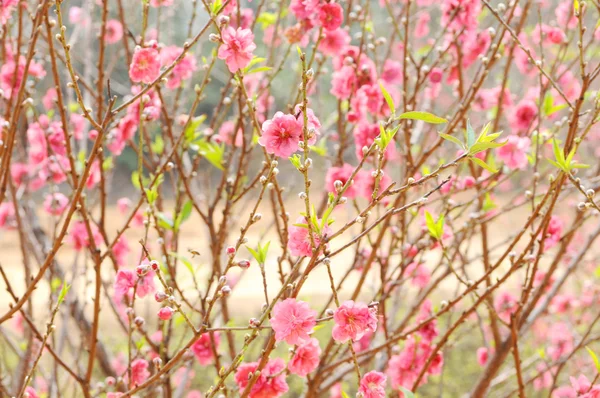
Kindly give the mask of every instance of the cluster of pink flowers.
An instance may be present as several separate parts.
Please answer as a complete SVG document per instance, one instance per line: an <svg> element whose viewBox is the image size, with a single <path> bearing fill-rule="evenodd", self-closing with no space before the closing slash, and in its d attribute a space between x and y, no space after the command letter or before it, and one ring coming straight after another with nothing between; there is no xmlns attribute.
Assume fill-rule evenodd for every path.
<svg viewBox="0 0 600 398"><path fill-rule="evenodd" d="M282 371L285 370L285 364L282 359L278 358L269 360L265 367L264 367L250 391L249 398L275 398L280 397L289 390L285 375ZM253 362L240 365L235 375L235 380L241 392L248 384L250 378L249 375L257 369L259 364L258 362Z"/></svg>
<svg viewBox="0 0 600 398"><path fill-rule="evenodd" d="M375 190L375 182L377 177L370 171L361 169L352 177L355 168L349 164L345 164L342 166L329 168L326 177L326 186L328 191L332 193L337 193L336 184L337 180L343 187L352 179L352 180L342 195L350 199L362 197L370 200ZM391 178L382 170L383 175L379 176L379 181L377 185L378 193L379 194L389 187L392 183Z"/></svg>
<svg viewBox="0 0 600 398"><path fill-rule="evenodd" d="M356 341L361 339L366 333L376 331L378 322L376 314L376 308L372 308L363 303L360 303L350 300L343 303L334 313L334 320L335 324L332 331L332 335L335 340L341 343L351 340Z"/></svg>
<svg viewBox="0 0 600 398"><path fill-rule="evenodd" d="M403 349L400 354L392 356L389 360L387 374L391 381L393 388L403 387L411 389L425 366L430 356L434 355L432 360L418 385L426 383L428 375L440 374L443 364L443 355L439 352L433 354L433 345L423 339L418 340L411 336L406 341Z"/></svg>
<svg viewBox="0 0 600 398"><path fill-rule="evenodd" d="M308 227L308 222L305 217L301 216L296 221L296 225L289 226L289 235L288 248L293 256L313 256L312 247L318 248L321 244L321 239L331 234L332 232L331 228L325 223L320 235L316 232L315 227L312 227L312 243L311 242L310 233ZM321 219L317 221L321 224Z"/></svg>

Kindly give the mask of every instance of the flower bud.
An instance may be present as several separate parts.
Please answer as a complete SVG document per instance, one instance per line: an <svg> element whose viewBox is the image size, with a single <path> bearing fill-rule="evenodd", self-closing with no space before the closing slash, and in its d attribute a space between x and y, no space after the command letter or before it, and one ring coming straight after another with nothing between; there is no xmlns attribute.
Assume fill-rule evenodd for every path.
<svg viewBox="0 0 600 398"><path fill-rule="evenodd" d="M170 307L166 306L168 307L163 307L159 310L158 315L159 318L164 321L170 320L174 312L174 310Z"/></svg>
<svg viewBox="0 0 600 398"><path fill-rule="evenodd" d="M161 302L162 302L168 298L168 296L165 292L161 291L157 291L154 296L155 300L160 303Z"/></svg>

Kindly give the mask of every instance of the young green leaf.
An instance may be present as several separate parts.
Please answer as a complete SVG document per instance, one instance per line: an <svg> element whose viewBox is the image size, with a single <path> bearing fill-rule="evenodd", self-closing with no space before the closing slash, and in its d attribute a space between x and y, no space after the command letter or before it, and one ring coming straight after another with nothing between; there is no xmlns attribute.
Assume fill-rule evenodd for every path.
<svg viewBox="0 0 600 398"><path fill-rule="evenodd" d="M63 282L61 290L58 297L58 305L62 304L67 294L71 287L71 285L69 285L65 282Z"/></svg>
<svg viewBox="0 0 600 398"><path fill-rule="evenodd" d="M600 361L597 356L590 348L586 346L586 349L590 355L591 356L596 368L597 372L599 372L600 374Z"/></svg>
<svg viewBox="0 0 600 398"><path fill-rule="evenodd" d="M464 149L466 149L464 144L457 138L448 134L443 133L439 133L440 136L446 140L454 143L460 147Z"/></svg>
<svg viewBox="0 0 600 398"><path fill-rule="evenodd" d="M379 82L379 84L381 91L388 106L392 115L394 115L396 110L392 97L381 82Z"/></svg>
<svg viewBox="0 0 600 398"><path fill-rule="evenodd" d="M219 145L215 143L209 142L203 139L195 143L198 147L198 153L205 157L207 161L220 170L225 170L222 164L225 148L224 150L224 145Z"/></svg>
<svg viewBox="0 0 600 398"><path fill-rule="evenodd" d="M490 165L489 165L482 160L476 157L469 157L468 159L491 173L495 173L499 170L497 170Z"/></svg>
<svg viewBox="0 0 600 398"><path fill-rule="evenodd" d="M399 119L407 119L423 121L427 123L434 124L441 124L449 122L445 119L432 114L427 112L417 111L411 111L403 113L396 118Z"/></svg>
<svg viewBox="0 0 600 398"><path fill-rule="evenodd" d="M397 387L400 389L404 396L404 398L415 398L415 394L406 388L402 386Z"/></svg>
<svg viewBox="0 0 600 398"><path fill-rule="evenodd" d="M469 120L467 120L466 135L467 146L470 148L471 147L475 144L475 133L471 125Z"/></svg>

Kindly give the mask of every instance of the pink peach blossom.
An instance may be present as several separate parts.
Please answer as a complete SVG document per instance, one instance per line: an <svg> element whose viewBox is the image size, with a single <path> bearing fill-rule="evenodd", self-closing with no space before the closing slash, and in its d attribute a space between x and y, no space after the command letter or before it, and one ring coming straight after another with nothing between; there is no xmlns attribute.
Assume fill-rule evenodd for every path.
<svg viewBox="0 0 600 398"><path fill-rule="evenodd" d="M235 29L231 27L227 27L222 33L223 44L219 47L218 54L218 58L226 61L227 66L230 72L234 73L241 69L245 68L250 62L253 56L253 52L256 48L256 44L253 42L254 36L251 30L240 28Z"/></svg>
<svg viewBox="0 0 600 398"><path fill-rule="evenodd" d="M365 304L355 302L350 300L343 303L334 313L334 320L335 324L332 333L333 338L338 342L343 343L351 339L355 341L361 339L367 331L375 331L377 327L376 309L370 308Z"/></svg>
<svg viewBox="0 0 600 398"><path fill-rule="evenodd" d="M318 367L321 353L318 340L312 337L311 339L297 347L293 356L288 363L288 368L291 373L304 377L313 371Z"/></svg>
<svg viewBox="0 0 600 398"><path fill-rule="evenodd" d="M288 298L283 301L276 303L271 312L271 325L275 333L275 339L278 341L284 341L288 344L293 345L308 341L313 328L316 324L316 311L312 310L306 302L300 301L293 298Z"/></svg>

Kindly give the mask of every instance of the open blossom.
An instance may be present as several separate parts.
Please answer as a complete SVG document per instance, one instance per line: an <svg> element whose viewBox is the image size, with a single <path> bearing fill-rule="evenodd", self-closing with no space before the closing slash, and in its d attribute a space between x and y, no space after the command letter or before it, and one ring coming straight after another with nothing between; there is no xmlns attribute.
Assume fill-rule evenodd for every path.
<svg viewBox="0 0 600 398"><path fill-rule="evenodd" d="M313 371L318 367L321 351L318 340L312 337L311 339L297 347L293 356L288 363L288 368L291 373L304 377Z"/></svg>
<svg viewBox="0 0 600 398"><path fill-rule="evenodd" d="M301 139L303 126L302 122L293 115L277 112L272 119L265 121L262 126L262 136L258 139L259 144L265 147L268 153L274 154L280 157L288 157L298 150L298 143Z"/></svg>
<svg viewBox="0 0 600 398"><path fill-rule="evenodd" d="M203 333L194 343L190 348L192 352L198 361L202 365L206 365L212 362L214 358L214 351L218 352L218 348L220 343L220 334L216 332L212 334L212 339L210 333Z"/></svg>
<svg viewBox="0 0 600 398"><path fill-rule="evenodd" d="M441 2L442 10L442 24L449 27L451 30L458 31L463 29L470 30L476 29L477 25L477 18L481 11L482 5L479 0L446 0Z"/></svg>
<svg viewBox="0 0 600 398"><path fill-rule="evenodd" d="M129 75L132 81L136 83L140 83L151 84L160 74L160 58L158 50L152 47L148 47L146 48L137 48L133 55L129 71Z"/></svg>
<svg viewBox="0 0 600 398"><path fill-rule="evenodd" d="M241 147L243 144L243 131L240 127L236 132L235 129L237 125L235 121L225 121L221 126L218 131L218 135L214 138L216 142L220 143L224 143L228 145L233 145L236 147Z"/></svg>
<svg viewBox="0 0 600 398"><path fill-rule="evenodd" d="M495 297L494 304L495 309L502 320L506 322L510 322L510 318L513 313L517 310L518 306L518 302L516 297L509 292L504 291L500 293Z"/></svg>
<svg viewBox="0 0 600 398"><path fill-rule="evenodd" d="M0 69L0 87L4 92L4 97L9 99L14 95L16 95L22 82L26 78L26 64L27 64L26 57L20 56L17 63L14 59L5 62ZM44 67L40 64L34 61L31 61L27 74L29 76L37 78L43 78L46 74Z"/></svg>
<svg viewBox="0 0 600 398"><path fill-rule="evenodd" d="M316 319L317 313L309 307L308 303L291 298L277 303L272 310L271 326L275 332L275 339L278 341L284 341L291 345L298 344L308 340L316 323Z"/></svg>
<svg viewBox="0 0 600 398"><path fill-rule="evenodd" d="M338 29L341 25L343 21L343 10L340 4L332 2L321 5L319 12L319 21L321 25L325 30L332 31Z"/></svg>
<svg viewBox="0 0 600 398"><path fill-rule="evenodd" d="M114 285L114 293L115 301L119 302L127 295L132 291L137 281L136 294L138 297L142 298L149 294L153 294L156 289L154 282L154 272L150 271L145 276L138 277L134 270L128 270L120 269L117 273Z"/></svg>
<svg viewBox="0 0 600 398"><path fill-rule="evenodd" d="M153 7L157 8L162 6L163 7L167 7L172 5L174 1L175 0L150 0L150 5Z"/></svg>
<svg viewBox="0 0 600 398"><path fill-rule="evenodd" d="M363 376L360 382L359 391L364 398L385 398L385 384L387 379L386 375L380 372L376 371L370 371Z"/></svg>
<svg viewBox="0 0 600 398"><path fill-rule="evenodd" d="M113 44L118 42L122 39L123 35L123 26L118 20L112 19L106 22L106 28L105 39L108 44Z"/></svg>
<svg viewBox="0 0 600 398"><path fill-rule="evenodd" d="M355 341L360 339L369 331L375 331L377 327L376 309L370 308L364 303L357 303L351 300L343 303L334 313L334 319L335 325L332 331L333 338L338 342L343 343L351 339Z"/></svg>
<svg viewBox="0 0 600 398"><path fill-rule="evenodd" d="M19 0L1 0L0 3L0 25L4 26L8 21L13 10L15 9L19 2Z"/></svg>
<svg viewBox="0 0 600 398"><path fill-rule="evenodd" d="M54 215L61 215L64 211L69 203L69 199L65 195L61 193L54 193L46 196L46 198L44 201L44 208L47 213Z"/></svg>
<svg viewBox="0 0 600 398"><path fill-rule="evenodd" d="M326 187L329 192L336 194L337 191L335 185L335 181L340 181L343 187L351 178L355 168L349 164L345 164L340 167L330 167L326 176ZM364 174L362 173L357 173L354 177L352 181L342 195L351 199L357 197L363 190L362 186Z"/></svg>
<svg viewBox="0 0 600 398"><path fill-rule="evenodd" d="M523 132L528 130L532 124L537 115L538 108L534 101L526 99L518 103L513 111L512 115L510 119L511 126L515 131L519 132Z"/></svg>
<svg viewBox="0 0 600 398"><path fill-rule="evenodd" d="M422 370L426 364L428 359L433 352L433 348L430 343L423 341L417 341L413 336L409 336L401 353L393 356L389 359L387 374L390 379L393 388L396 389L401 386L407 388L412 388ZM437 374L441 372L443 361L442 353L438 351L434 356L433 360L430 364L420 382L419 385L426 383L428 375Z"/></svg>
<svg viewBox="0 0 600 398"><path fill-rule="evenodd" d="M319 9L319 4L320 0L292 0L290 5L290 9L297 19L301 20L310 19L314 19Z"/></svg>
<svg viewBox="0 0 600 398"><path fill-rule="evenodd" d="M139 385L146 381L150 375L148 369L149 363L145 360L140 358L135 360L131 363L131 379L132 377L131 384L132 386Z"/></svg>
<svg viewBox="0 0 600 398"><path fill-rule="evenodd" d="M331 84L332 86L330 92L333 95L337 98L341 100L349 98L354 91L358 83L356 75L355 70L352 66L346 65L343 66L332 74L332 80Z"/></svg>
<svg viewBox="0 0 600 398"><path fill-rule="evenodd" d="M550 219L547 229L546 234L546 238L544 242L546 250L555 246L560 241L564 225L563 221L561 220L559 216L553 215Z"/></svg>
<svg viewBox="0 0 600 398"><path fill-rule="evenodd" d="M15 216L16 218L15 208L12 202L5 202L0 204L0 228L4 228L13 227L16 223Z"/></svg>
<svg viewBox="0 0 600 398"><path fill-rule="evenodd" d="M191 78L196 69L196 59L192 54L186 53L183 58L183 59L178 62L173 69L167 76L168 80L167 87L171 89L179 87L183 81ZM183 49L176 46L170 46L162 49L160 53L161 65L163 67L168 67L180 56L183 51Z"/></svg>
<svg viewBox="0 0 600 398"><path fill-rule="evenodd" d="M320 134L321 123L317 117L312 109L307 107L306 111L307 115L307 126L308 134L307 141L310 145L314 145L317 139ZM302 129L304 125L304 115L302 111L302 104L297 104L295 108L295 116L300 123ZM303 140L303 132L301 134L300 140Z"/></svg>
<svg viewBox="0 0 600 398"><path fill-rule="evenodd" d="M340 53L343 48L350 44L351 39L348 33L344 29L339 28L339 29L328 31L323 31L323 39L320 41L318 49L325 55L334 56Z"/></svg>
<svg viewBox="0 0 600 398"><path fill-rule="evenodd" d="M353 134L355 142L355 152L358 159L362 159L364 157L363 148L371 146L380 133L380 126L376 123L360 122L354 130ZM385 157L389 160L393 160L397 158L397 153L395 145L395 141L392 140L388 145L385 152ZM372 151L372 155L378 152L376 151Z"/></svg>
<svg viewBox="0 0 600 398"><path fill-rule="evenodd" d="M527 153L530 149L531 141L528 137L521 137L516 135L512 135L507 138L507 143L503 146L498 148L496 153L499 159L500 159L511 169L524 169L528 163Z"/></svg>
<svg viewBox="0 0 600 398"><path fill-rule="evenodd" d="M289 389L286 379L286 374L282 372L285 368L285 364L282 359L278 358L269 360L262 370L260 375L250 390L249 398L277 398L283 396ZM250 373L255 371L258 366L258 362L244 363L239 367L235 375L235 380L241 392L245 389L248 384Z"/></svg>
<svg viewBox="0 0 600 398"><path fill-rule="evenodd" d="M230 72L233 73L248 66L253 56L253 52L256 48L256 44L254 42L254 35L250 29L237 28L237 30L231 27L229 27L222 32L223 44L219 47L218 54L218 58L225 61Z"/></svg>
<svg viewBox="0 0 600 398"><path fill-rule="evenodd" d="M28 150L28 154L29 162L34 165L38 165L42 163L47 159L48 155L48 145L44 129L37 122L29 125L29 127L27 130L27 139L29 146Z"/></svg>
<svg viewBox="0 0 600 398"><path fill-rule="evenodd" d="M293 256L312 256L311 241L308 228L306 227L295 225L291 225L288 229L289 237L288 244L288 248ZM321 239L313 227L313 237L314 247L318 247L320 245ZM323 238L332 232L328 225L325 224L321 231ZM306 218L301 216L296 220L296 224L306 224L307 222Z"/></svg>
<svg viewBox="0 0 600 398"><path fill-rule="evenodd" d="M90 246L90 237L86 225L84 221L78 221L73 224L69 233L69 240L74 246L75 250L80 250L86 248ZM92 233L92 238L96 247L97 247L103 243L103 238L95 224L91 224L90 229Z"/></svg>

